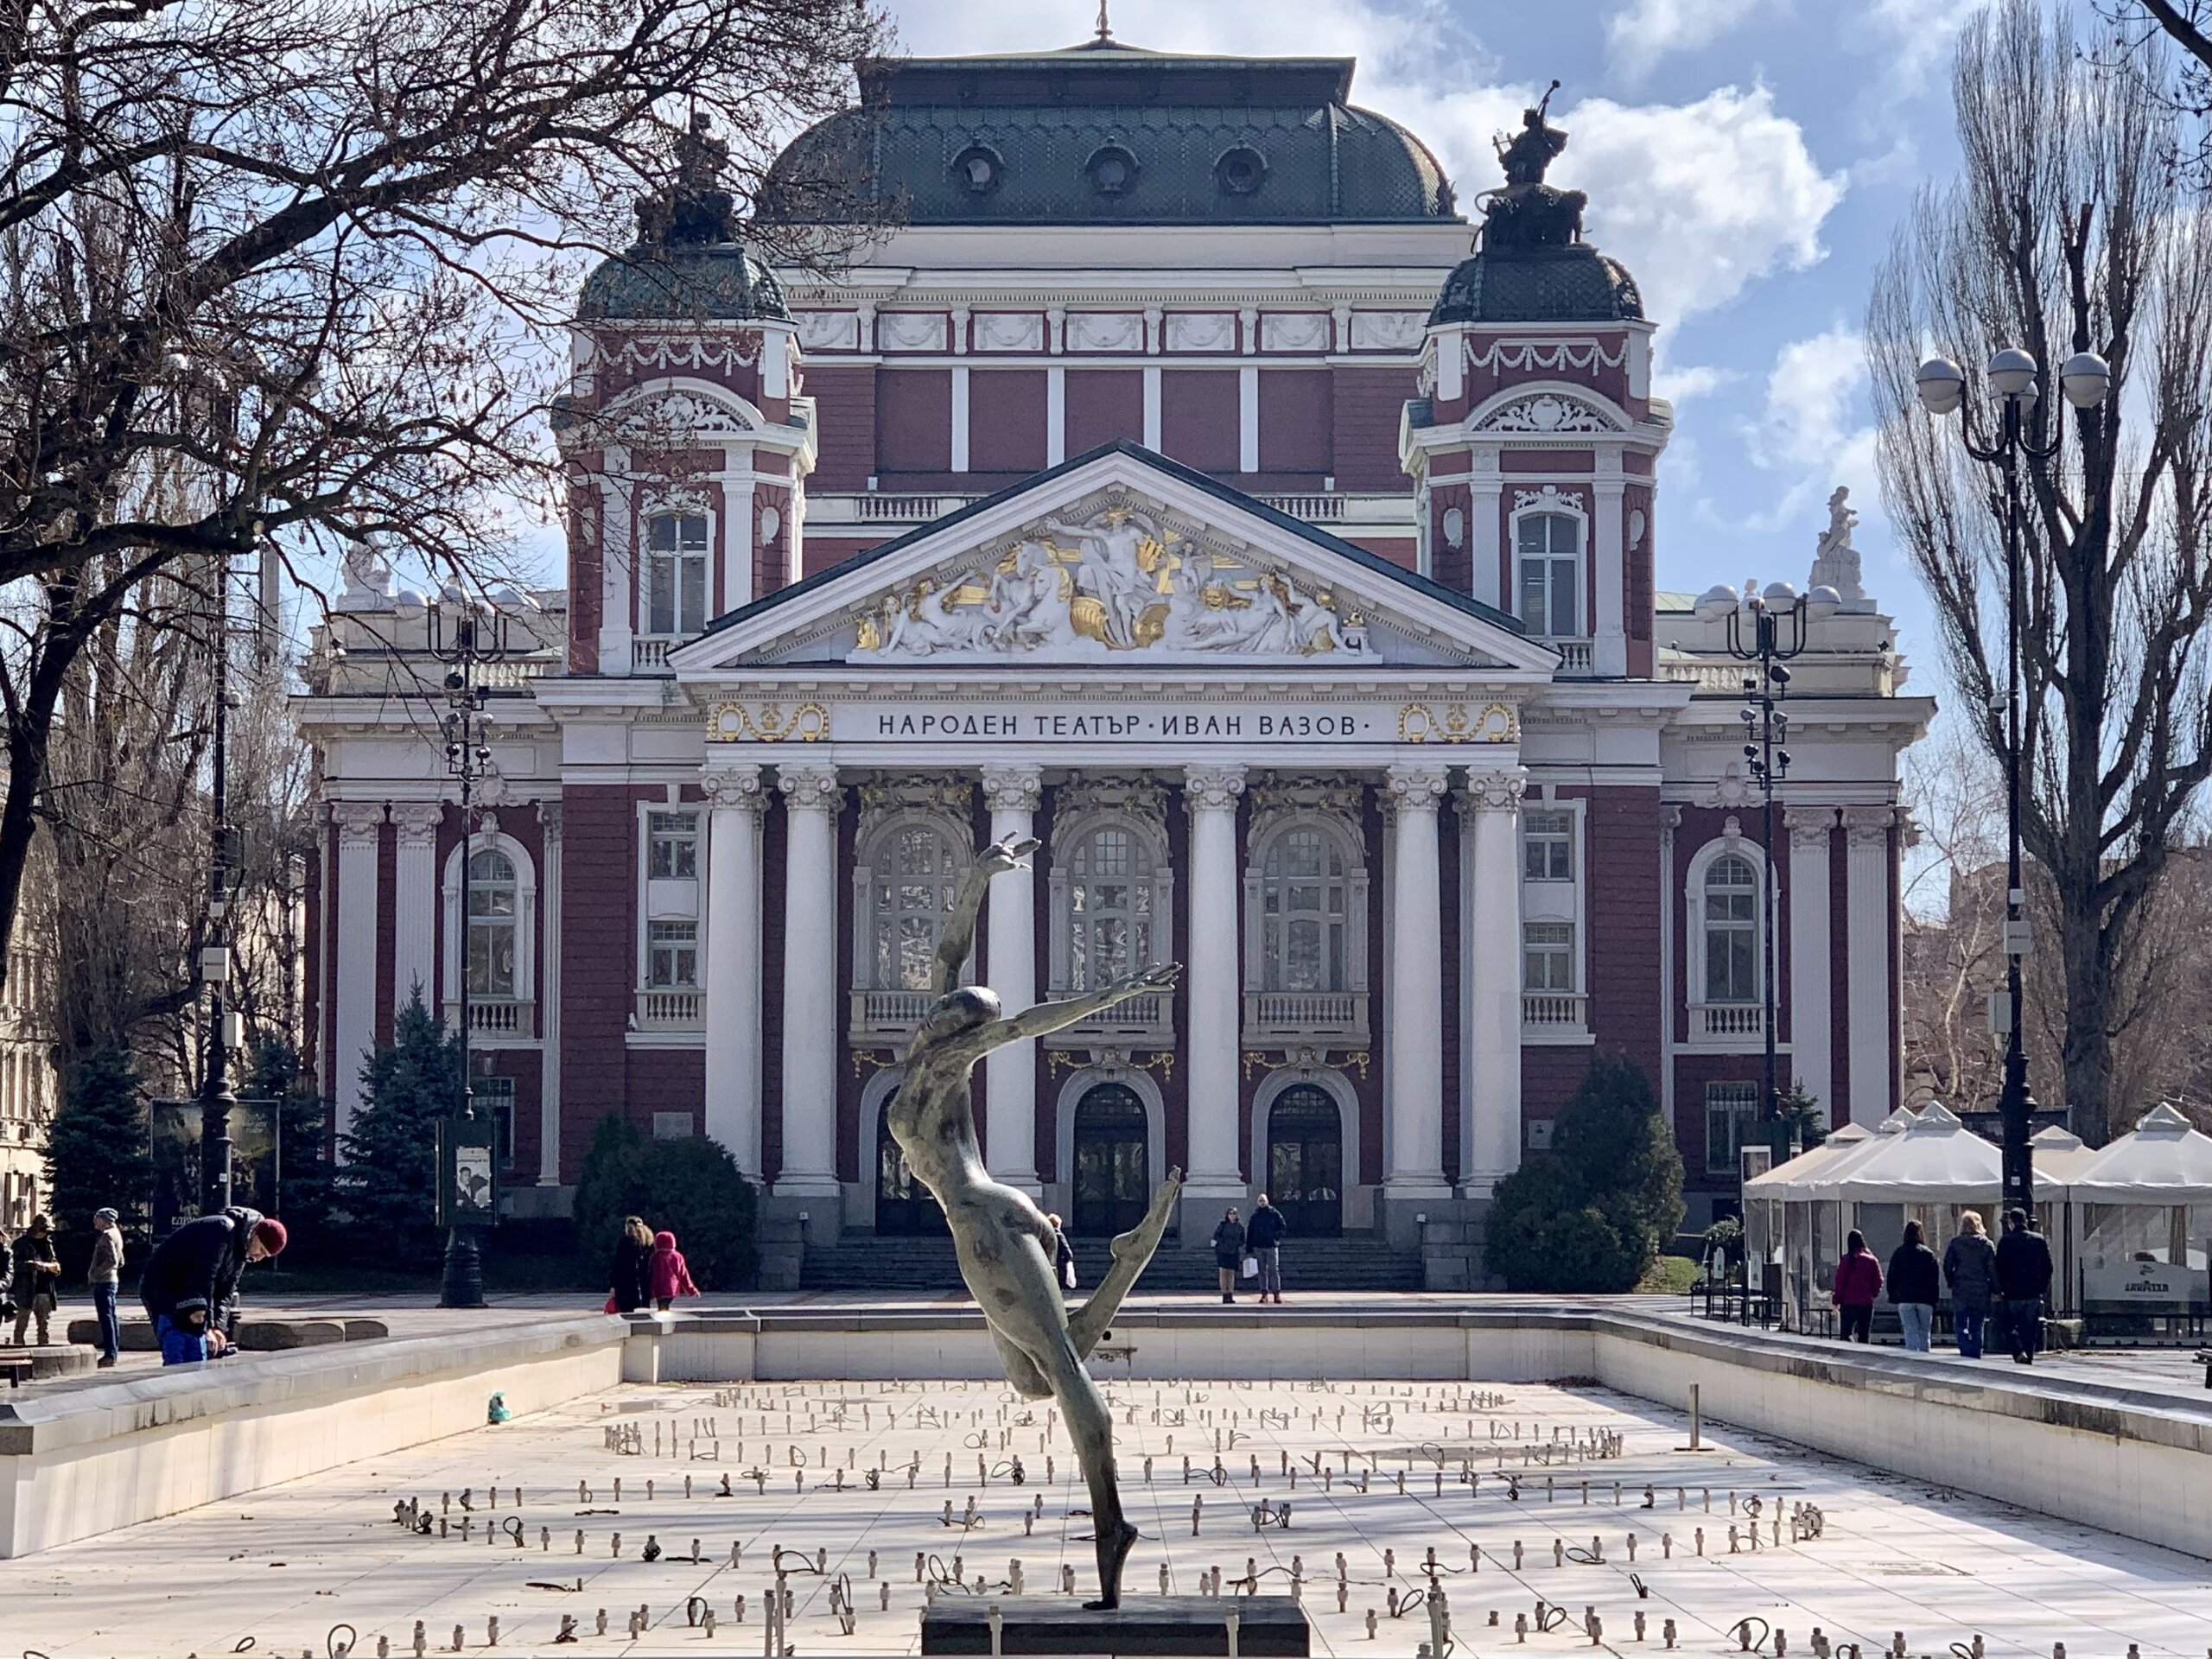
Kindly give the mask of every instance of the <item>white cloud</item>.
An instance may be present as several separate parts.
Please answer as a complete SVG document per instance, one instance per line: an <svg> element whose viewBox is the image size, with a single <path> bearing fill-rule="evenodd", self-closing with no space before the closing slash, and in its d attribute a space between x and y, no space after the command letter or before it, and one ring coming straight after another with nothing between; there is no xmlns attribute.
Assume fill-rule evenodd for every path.
<svg viewBox="0 0 2212 1659"><path fill-rule="evenodd" d="M1836 485L1847 486L1866 512L1878 498L1874 426L1862 418L1868 378L1862 335L1839 322L1821 334L1785 343L1778 349L1768 374L1762 418L1740 427L1746 454L1756 467L1788 482L1766 506L1731 528L1764 533L1802 524Z"/></svg>
<svg viewBox="0 0 2212 1659"><path fill-rule="evenodd" d="M1662 361L1655 363L1653 372L1653 391L1678 408L1686 402L1707 396L1742 378L1737 371L1711 365L1673 365Z"/></svg>
<svg viewBox="0 0 2212 1659"><path fill-rule="evenodd" d="M1631 0L1608 22L1607 31L1617 67L1631 78L1641 76L1667 55L1704 47L1733 29L1770 0Z"/></svg>

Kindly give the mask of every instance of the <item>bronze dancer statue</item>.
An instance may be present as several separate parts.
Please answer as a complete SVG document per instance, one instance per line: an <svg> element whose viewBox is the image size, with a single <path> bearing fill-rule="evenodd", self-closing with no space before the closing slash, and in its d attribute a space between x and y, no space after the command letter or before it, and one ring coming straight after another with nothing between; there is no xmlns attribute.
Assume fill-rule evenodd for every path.
<svg viewBox="0 0 2212 1659"><path fill-rule="evenodd" d="M1112 1243L1112 1266L1084 1306L1069 1312L1052 1266L1052 1229L1046 1217L1027 1194L992 1179L981 1158L971 1109L970 1073L987 1052L1007 1043L1049 1034L1145 990L1166 990L1175 983L1180 964L1160 964L1093 992L1036 1006L1007 1018L989 988L953 984L972 947L978 912L992 876L1021 868L1039 841L995 843L977 856L938 948L932 987L938 997L907 1052L904 1077L888 1111L889 1126L912 1174L929 1188L947 1217L964 1281L984 1314L1013 1387L1027 1399L1055 1398L1066 1421L1089 1488L1101 1592L1092 1608L1116 1608L1123 1563L1138 1535L1125 1518L1117 1495L1110 1413L1083 1364L1159 1244L1179 1192L1179 1171L1171 1171L1140 1224Z"/></svg>

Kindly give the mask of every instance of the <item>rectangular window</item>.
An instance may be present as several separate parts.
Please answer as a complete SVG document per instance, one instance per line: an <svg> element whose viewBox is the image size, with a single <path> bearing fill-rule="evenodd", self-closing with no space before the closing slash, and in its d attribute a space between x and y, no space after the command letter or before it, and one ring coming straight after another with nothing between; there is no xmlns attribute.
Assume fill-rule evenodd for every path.
<svg viewBox="0 0 2212 1659"><path fill-rule="evenodd" d="M1535 513L1519 518L1516 532L1516 555L1520 574L1520 614L1532 633L1545 638L1580 639L1585 633L1580 594L1580 521L1563 513Z"/></svg>
<svg viewBox="0 0 2212 1659"><path fill-rule="evenodd" d="M1574 815L1571 811L1529 810L1523 813L1524 879L1535 881L1573 881Z"/></svg>
<svg viewBox="0 0 2212 1659"><path fill-rule="evenodd" d="M512 1168L515 1156L514 1130L516 1084L512 1077L479 1077L473 1081L472 1092L475 1109L487 1113L493 1129L495 1169L504 1171Z"/></svg>
<svg viewBox="0 0 2212 1659"><path fill-rule="evenodd" d="M686 811L656 811L647 814L649 853L648 874L652 879L696 879L698 871L698 814Z"/></svg>
<svg viewBox="0 0 2212 1659"><path fill-rule="evenodd" d="M648 925L647 987L654 988L696 988L697 985L697 923L691 921L655 921Z"/></svg>
<svg viewBox="0 0 2212 1659"><path fill-rule="evenodd" d="M1573 924L1563 922L1529 922L1523 924L1523 990L1535 992L1571 993L1574 990L1573 957Z"/></svg>
<svg viewBox="0 0 2212 1659"><path fill-rule="evenodd" d="M705 514L670 512L652 515L647 521L645 632L653 636L692 635L703 630L708 612L709 522Z"/></svg>
<svg viewBox="0 0 2212 1659"><path fill-rule="evenodd" d="M1706 1084L1707 1145L1707 1167L1709 1173L1726 1173L1735 1172L1739 1147L1752 1135L1757 1121L1758 1085L1749 1082L1722 1082Z"/></svg>

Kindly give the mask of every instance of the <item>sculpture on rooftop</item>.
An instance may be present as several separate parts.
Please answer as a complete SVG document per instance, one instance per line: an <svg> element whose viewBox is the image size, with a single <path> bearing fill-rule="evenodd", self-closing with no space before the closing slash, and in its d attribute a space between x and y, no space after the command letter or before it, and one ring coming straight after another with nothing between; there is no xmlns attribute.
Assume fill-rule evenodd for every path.
<svg viewBox="0 0 2212 1659"><path fill-rule="evenodd" d="M927 1187L944 1211L964 1281L982 1309L1013 1388L1027 1399L1054 1398L1065 1417L1089 1491L1101 1592L1092 1608L1116 1608L1122 1567L1137 1535L1119 1503L1110 1413L1084 1364L1158 1246L1180 1190L1179 1172L1171 1171L1139 1226L1113 1240L1111 1265L1090 1300L1072 1312L1065 1306L1053 1263L1055 1232L1049 1220L1027 1193L992 1179L981 1156L972 1110L970 1074L987 1053L1002 1046L1055 1033L1142 992L1171 989L1180 965L1161 963L1093 991L1003 1016L996 995L983 987L954 985L972 947L979 909L992 877L1022 868L1040 842L1008 840L984 849L967 877L937 949L931 986L938 997L907 1051L903 1080L887 1109L887 1122L911 1174Z"/></svg>
<svg viewBox="0 0 2212 1659"><path fill-rule="evenodd" d="M668 186L639 200L636 205L640 243L654 245L707 245L735 242L739 238L734 195L720 186L729 156L728 144L713 135L711 118L704 111L693 111L689 128L674 144L674 176Z"/></svg>
<svg viewBox="0 0 2212 1659"><path fill-rule="evenodd" d="M1848 486L1838 486L1828 499L1829 522L1819 537L1808 588L1828 587L1834 588L1847 608L1865 607L1868 597L1863 587L1860 556L1852 544L1851 535L1859 516L1847 504Z"/></svg>
<svg viewBox="0 0 2212 1659"><path fill-rule="evenodd" d="M1566 246L1580 239L1582 212L1588 200L1583 192L1561 190L1543 181L1548 167L1566 148L1568 134L1547 122L1549 100L1561 83L1554 79L1539 105L1525 110L1522 130L1510 137L1497 134L1493 143L1507 182L1502 188L1486 192L1481 199L1486 213L1482 241L1485 250L1517 247Z"/></svg>

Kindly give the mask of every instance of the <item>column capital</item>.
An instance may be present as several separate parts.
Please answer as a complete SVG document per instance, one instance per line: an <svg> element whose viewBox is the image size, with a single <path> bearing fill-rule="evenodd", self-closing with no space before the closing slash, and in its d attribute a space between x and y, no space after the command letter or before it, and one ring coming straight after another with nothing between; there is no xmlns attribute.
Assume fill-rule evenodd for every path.
<svg viewBox="0 0 2212 1659"><path fill-rule="evenodd" d="M1897 819L1895 807L1882 806L1847 806L1841 811L1843 825L1853 847L1880 845L1886 847L1888 834Z"/></svg>
<svg viewBox="0 0 2212 1659"><path fill-rule="evenodd" d="M1825 849L1837 821L1837 810L1833 807L1789 807L1783 810L1783 818L1793 850Z"/></svg>
<svg viewBox="0 0 2212 1659"><path fill-rule="evenodd" d="M550 846L559 843L563 832L563 804L558 800L538 801L536 808L540 823L543 839Z"/></svg>
<svg viewBox="0 0 2212 1659"><path fill-rule="evenodd" d="M1509 768L1488 771L1470 771L1460 796L1470 810L1514 812L1520 809L1529 779L1524 768Z"/></svg>
<svg viewBox="0 0 2212 1659"><path fill-rule="evenodd" d="M714 809L735 809L758 816L766 810L770 793L764 785L760 766L747 765L705 771L701 777L701 787Z"/></svg>
<svg viewBox="0 0 2212 1659"><path fill-rule="evenodd" d="M330 803L328 808L331 821L338 830L341 845L374 845L379 828L385 819L385 807L380 803L341 801Z"/></svg>
<svg viewBox="0 0 2212 1659"><path fill-rule="evenodd" d="M1186 767L1184 775L1185 805L1190 812L1232 810L1245 785L1245 768L1240 766L1197 766Z"/></svg>
<svg viewBox="0 0 2212 1659"><path fill-rule="evenodd" d="M779 767L778 786L791 809L834 812L842 805L843 792L834 766Z"/></svg>
<svg viewBox="0 0 2212 1659"><path fill-rule="evenodd" d="M987 804L992 812L1034 812L1040 804L1042 785L1041 769L1034 766L986 766L982 772L982 782Z"/></svg>
<svg viewBox="0 0 2212 1659"><path fill-rule="evenodd" d="M1407 763L1390 766L1386 772L1384 788L1387 804L1398 811L1432 812L1438 810L1449 785L1449 770L1441 763Z"/></svg>
<svg viewBox="0 0 2212 1659"><path fill-rule="evenodd" d="M432 844L444 818L443 803L399 803L390 807L390 817L397 830L399 843L403 846Z"/></svg>
<svg viewBox="0 0 2212 1659"><path fill-rule="evenodd" d="M1668 803L1662 804L1660 810L1660 822L1663 834L1670 837L1681 825L1683 819L1683 808L1678 804Z"/></svg>

